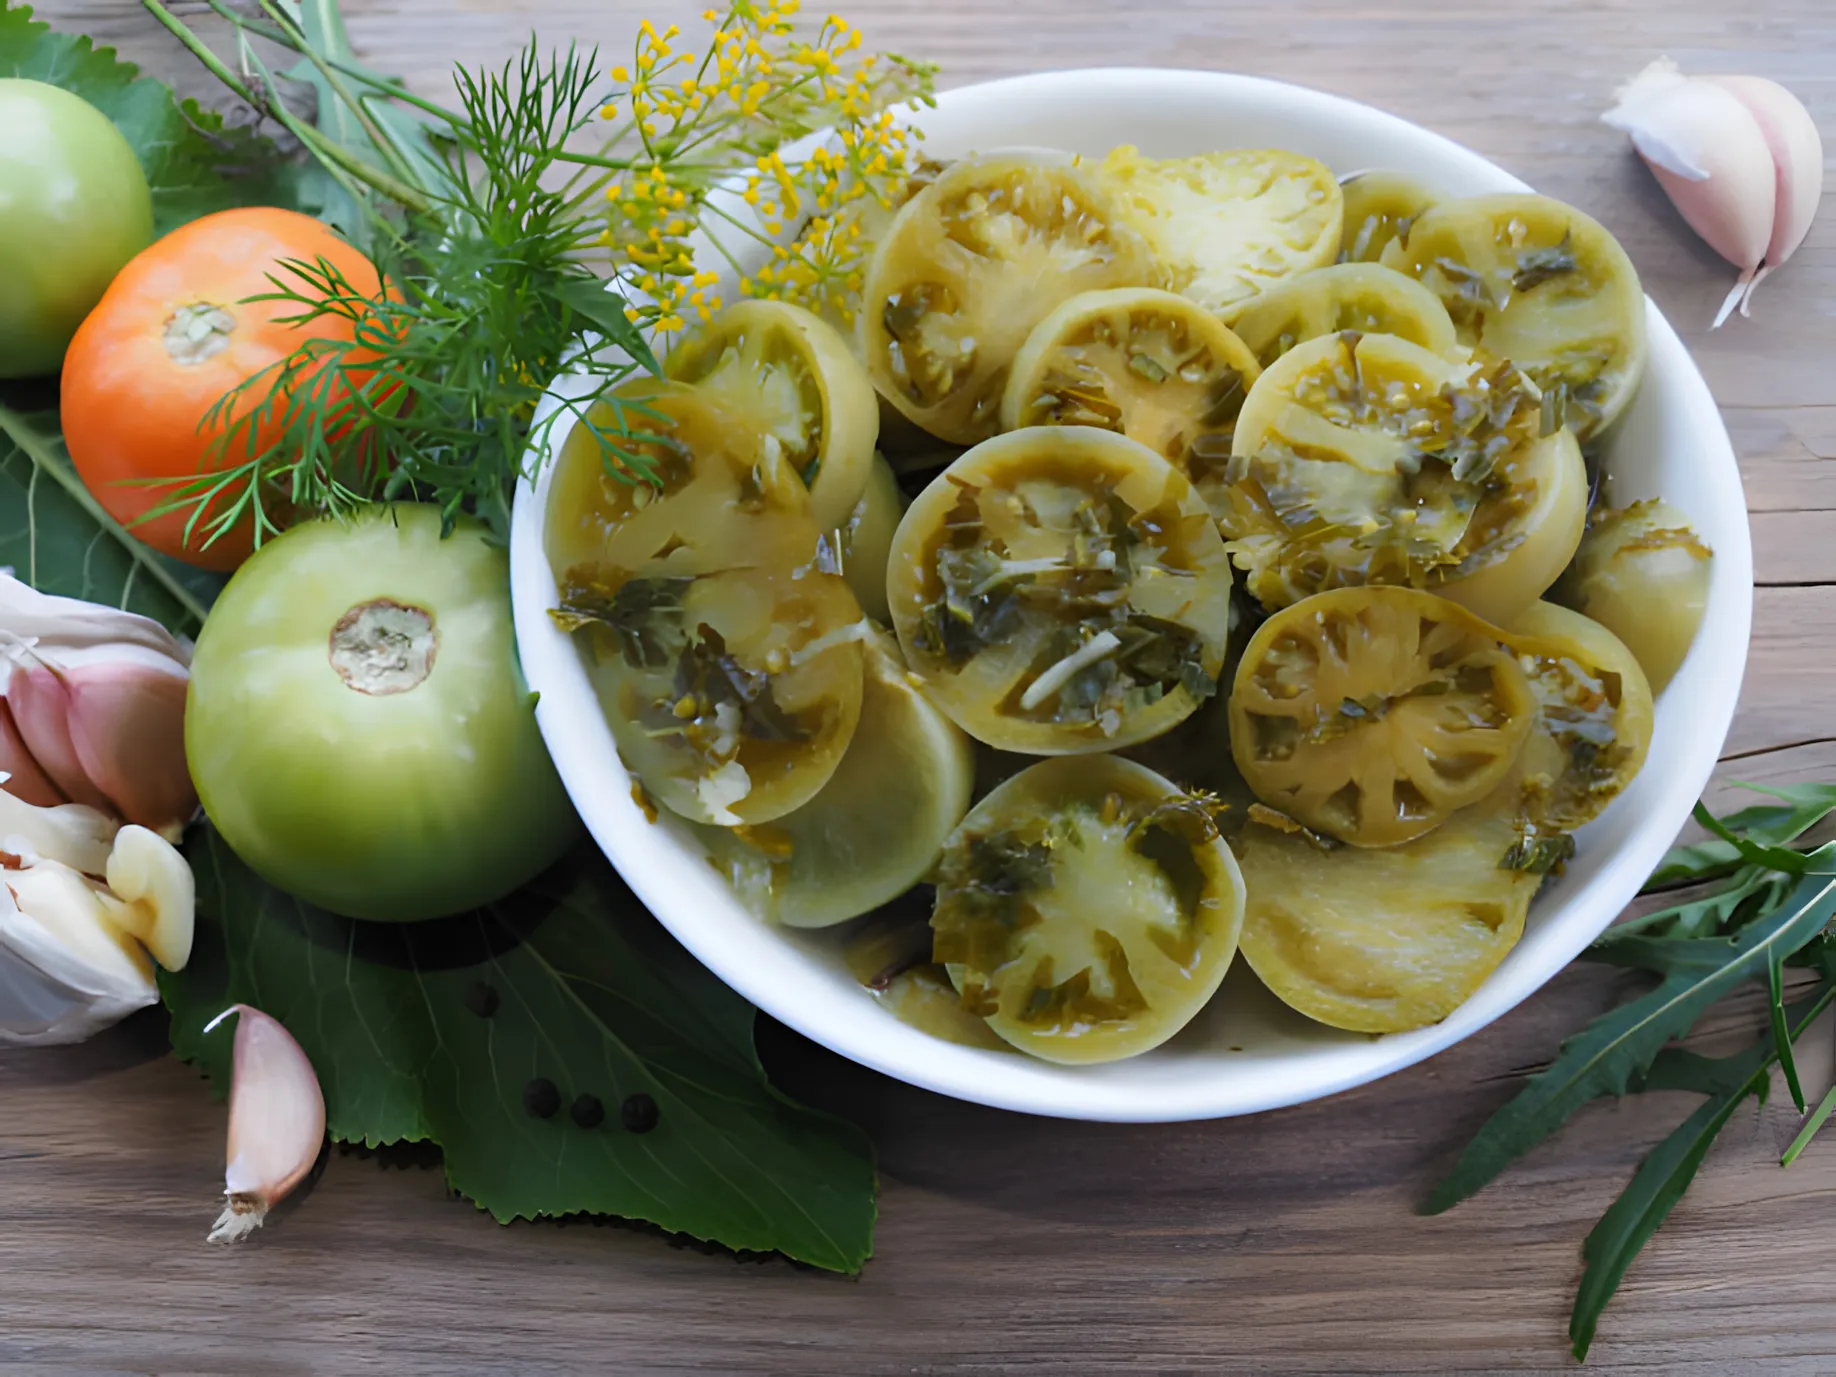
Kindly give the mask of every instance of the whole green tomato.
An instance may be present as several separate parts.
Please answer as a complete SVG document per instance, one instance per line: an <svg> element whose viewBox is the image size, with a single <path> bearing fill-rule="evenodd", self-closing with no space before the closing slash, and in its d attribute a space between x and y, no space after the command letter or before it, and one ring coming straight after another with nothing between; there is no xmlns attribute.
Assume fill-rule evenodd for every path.
<svg viewBox="0 0 1836 1377"><path fill-rule="evenodd" d="M349 521L320 520L292 528L261 547L232 577L209 615L195 648L185 720L186 750L194 782L208 818L240 858L274 885L323 908L355 918L406 922L452 914L496 900L549 866L577 835L578 823L547 754L516 662L506 557L469 518L442 539L440 511L429 505L370 509Z"/></svg>
<svg viewBox="0 0 1836 1377"><path fill-rule="evenodd" d="M149 186L133 151L117 128L98 109L60 88L25 79L0 79L0 332L0 379L56 373L69 340L121 267L153 241L153 218Z"/></svg>

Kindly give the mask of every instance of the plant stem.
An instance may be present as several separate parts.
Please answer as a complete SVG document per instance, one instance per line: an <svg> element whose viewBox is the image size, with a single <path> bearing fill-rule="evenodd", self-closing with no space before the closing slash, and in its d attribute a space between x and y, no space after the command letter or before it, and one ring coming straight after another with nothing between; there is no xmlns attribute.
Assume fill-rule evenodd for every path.
<svg viewBox="0 0 1836 1377"><path fill-rule="evenodd" d="M184 45L231 92L257 110L273 117L298 139L323 163L332 164L409 209L429 214L436 203L420 191L327 139L316 129L293 116L280 101L258 95L219 59L216 54L159 0L142 0L143 7Z"/></svg>

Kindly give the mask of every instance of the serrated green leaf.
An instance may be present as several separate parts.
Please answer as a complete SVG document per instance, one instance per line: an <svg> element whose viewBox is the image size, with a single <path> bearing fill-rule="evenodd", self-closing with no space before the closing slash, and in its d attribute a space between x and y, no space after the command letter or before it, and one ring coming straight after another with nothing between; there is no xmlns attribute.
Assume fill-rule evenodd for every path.
<svg viewBox="0 0 1836 1377"><path fill-rule="evenodd" d="M1580 1107L1599 1097L1624 1095L1672 1039L1683 1036L1709 1006L1743 980L1765 978L1769 964L1783 959L1819 935L1836 911L1836 874L1814 873L1802 877L1779 909L1752 922L1731 939L1701 939L1687 942L1635 937L1602 953L1609 960L1629 951L1659 962L1669 972L1655 989L1602 1015L1563 1043L1555 1060L1487 1121L1421 1207L1422 1213L1439 1213L1480 1189L1515 1159L1559 1129ZM1660 957L1647 954L1647 948L1677 949ZM1830 863L1827 851L1819 864Z"/></svg>
<svg viewBox="0 0 1836 1377"><path fill-rule="evenodd" d="M156 232L162 233L208 213L234 206L261 204L292 206L298 199L297 168L284 160L269 140L244 129L226 127L222 117L190 100L180 101L164 83L138 76L138 68L117 59L112 49L95 47L88 37L57 32L34 18L30 7L0 0L0 77L26 77L65 89L95 106L119 128L140 161L152 193Z"/></svg>
<svg viewBox="0 0 1836 1377"><path fill-rule="evenodd" d="M1751 1058L1748 1051L1717 1058L1707 1057L1673 1045L1660 1052L1646 1071L1628 1079L1628 1094L1656 1091L1680 1091L1711 1095L1726 1094L1742 1084L1751 1073Z"/></svg>
<svg viewBox="0 0 1836 1377"><path fill-rule="evenodd" d="M1720 821L1728 831L1762 844L1785 846L1797 838L1836 809L1836 785L1810 784L1776 787L1739 783L1734 786L1781 799L1778 805L1756 805L1728 815ZM1723 839L1713 838L1703 842L1674 848L1667 853L1644 887L1645 892L1729 875L1744 863L1736 847Z"/></svg>
<svg viewBox="0 0 1836 1377"><path fill-rule="evenodd" d="M313 909L262 883L206 828L187 847L198 881L199 925L195 952L185 972L160 976L177 1053L207 1069L220 1095L228 1085L230 1030L203 1034L204 1025L232 1001L249 1002L284 1022L320 1074L333 1138L365 1144L429 1139L442 1147L449 1183L502 1221L585 1212L620 1215L744 1250L774 1250L832 1271L856 1271L870 1253L875 1182L871 1148L858 1127L793 1104L768 1084L752 1044L753 1010L684 953L632 896L598 852L586 848L509 900L461 918L404 926L356 923ZM642 1134L620 1127L620 1102L648 1093L661 1111L654 1131ZM542 1120L523 1107L524 1086L540 1076L560 1090L561 1112ZM573 1122L568 1108L580 1094L597 1097L606 1122L590 1129ZM480 1016L479 986L495 995L495 1013Z"/></svg>
<svg viewBox="0 0 1836 1377"><path fill-rule="evenodd" d="M64 449L55 411L22 412L0 405L0 566L11 567L22 580L41 591L124 608L154 618L179 635L195 635L224 580L223 576L192 568L158 554L130 536L106 514L84 488Z"/></svg>
<svg viewBox="0 0 1836 1377"><path fill-rule="evenodd" d="M1627 1189L1606 1212L1582 1245L1585 1269L1576 1297L1569 1330L1575 1358L1584 1360L1593 1339L1600 1316L1634 1258L1659 1227L1691 1183L1711 1145L1741 1102L1751 1095L1765 1096L1768 1070L1777 1054L1773 1042L1769 1038L1726 1062L1729 1072L1746 1071L1738 1081L1702 1104L1642 1161ZM1791 1008L1798 1016L1787 1040L1800 1035L1831 1002L1832 991L1826 988L1813 998Z"/></svg>

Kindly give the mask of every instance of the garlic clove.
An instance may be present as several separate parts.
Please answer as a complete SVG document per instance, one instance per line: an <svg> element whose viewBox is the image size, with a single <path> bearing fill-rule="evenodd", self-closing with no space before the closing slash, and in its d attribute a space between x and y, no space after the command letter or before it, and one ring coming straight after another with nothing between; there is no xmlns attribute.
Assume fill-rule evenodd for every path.
<svg viewBox="0 0 1836 1377"><path fill-rule="evenodd" d="M238 1019L235 1033L226 1172L227 1203L209 1235L210 1241L234 1242L246 1237L263 1223L268 1212L298 1186L316 1162L325 1137L326 1117L323 1095L312 1065L298 1043L276 1019L247 1005L237 1003L206 1026L207 1033L233 1013Z"/></svg>
<svg viewBox="0 0 1836 1377"><path fill-rule="evenodd" d="M6 699L0 695L0 788L25 802L42 807L55 806L69 801L43 771L31 754L19 733Z"/></svg>
<svg viewBox="0 0 1836 1377"><path fill-rule="evenodd" d="M190 664L190 648L151 618L103 605L39 592L9 573L0 572L0 636L31 645L44 655L62 660L60 652L99 647L134 647L174 661L183 669Z"/></svg>
<svg viewBox="0 0 1836 1377"><path fill-rule="evenodd" d="M179 830L197 810L197 798L185 758L183 728L187 686L187 672L176 664L157 667L131 660L112 660L80 665L62 673L68 706L67 726L74 753L86 779L113 804L114 810L127 821L149 828Z"/></svg>
<svg viewBox="0 0 1836 1377"><path fill-rule="evenodd" d="M42 664L14 665L5 693L20 736L36 762L59 790L73 801L104 812L113 811L109 799L90 781L79 759L69 728L70 696L59 674Z"/></svg>
<svg viewBox="0 0 1836 1377"><path fill-rule="evenodd" d="M0 1045L46 1046L80 1042L132 1012L159 1001L151 964L138 942L106 921L91 882L69 868L47 860L14 866L15 856L0 871Z"/></svg>
<svg viewBox="0 0 1836 1377"><path fill-rule="evenodd" d="M195 881L188 864L170 843L144 827L129 825L119 830L107 862L106 882L117 905L111 905L111 916L132 935L141 941L159 965L170 971L182 970L189 960L193 942L195 918Z"/></svg>
<svg viewBox="0 0 1836 1377"><path fill-rule="evenodd" d="M1789 90L1766 78L1738 75L1711 75L1700 79L1730 92L1746 107L1760 128L1771 153L1775 174L1774 222L1762 265L1742 295L1740 313L1749 316L1751 296L1758 283L1795 253L1807 235L1821 201L1824 178L1823 151L1820 133L1805 106Z"/></svg>
<svg viewBox="0 0 1836 1377"><path fill-rule="evenodd" d="M29 860L44 858L89 875L104 875L119 825L112 817L79 803L38 807L6 791L0 791L0 851Z"/></svg>

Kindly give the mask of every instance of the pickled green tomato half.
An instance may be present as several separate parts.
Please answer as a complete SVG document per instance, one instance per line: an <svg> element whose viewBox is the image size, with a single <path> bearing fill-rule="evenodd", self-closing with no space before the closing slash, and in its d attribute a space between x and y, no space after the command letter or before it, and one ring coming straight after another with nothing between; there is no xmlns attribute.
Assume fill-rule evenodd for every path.
<svg viewBox="0 0 1836 1377"><path fill-rule="evenodd" d="M99 110L63 89L28 79L0 79L0 279L0 379L46 375L57 372L70 339L122 266L153 241L150 189L135 154L116 127Z"/></svg>
<svg viewBox="0 0 1836 1377"><path fill-rule="evenodd" d="M579 827L535 725L532 699L516 667L505 552L468 518L443 540L441 512L431 506L399 505L343 521L318 521L294 527L261 547L223 589L200 635L193 658L185 724L186 751L200 799L213 825L239 857L268 881L308 902L353 918L406 921L455 913L495 900L544 870L571 843Z"/></svg>
<svg viewBox="0 0 1836 1377"><path fill-rule="evenodd" d="M1280 283L1225 313L1231 327L1264 368L1300 343L1348 331L1398 336L1437 354L1453 356L1458 350L1453 322L1437 297L1416 280L1374 263L1344 263L1313 270Z"/></svg>
<svg viewBox="0 0 1836 1377"><path fill-rule="evenodd" d="M1683 662L1697 634L1706 609L1712 571L1712 554L1681 511L1660 499L1648 499L1617 509L1597 509L1591 518L1575 562L1569 593L1576 609L1613 632L1636 656L1654 692L1661 692Z"/></svg>
<svg viewBox="0 0 1836 1377"><path fill-rule="evenodd" d="M1030 754L1066 754L1119 749L1169 730L1215 692L1230 624L1230 565L1214 524L1184 476L1158 455L1132 440L1097 428L1045 426L1014 431L985 442L959 457L918 496L899 524L888 569L888 596L902 651L934 701L973 737L991 747Z"/></svg>
<svg viewBox="0 0 1836 1377"><path fill-rule="evenodd" d="M1453 603L1413 589L1375 586L1325 591L1275 613L1257 629L1240 659L1229 703L1231 745L1238 768L1263 803L1322 833L1359 846L1393 846L1433 830L1458 810L1489 796L1511 771L1533 726L1536 705L1524 672L1491 627Z"/></svg>
<svg viewBox="0 0 1836 1377"><path fill-rule="evenodd" d="M826 783L848 746L860 709L862 612L836 567L837 555L810 514L811 496L783 453L773 453L714 395L692 385L647 383L620 392L588 416L606 435L622 406L627 428L652 438L617 437L618 451L608 451L589 425L577 426L564 448L550 491L547 551L557 587L556 623L576 635L621 755L657 801L690 820L733 826L768 821L806 803Z"/></svg>
<svg viewBox="0 0 1836 1377"><path fill-rule="evenodd" d="M824 530L842 524L858 503L867 483L879 426L878 402L870 378L836 329L804 308L781 302L754 299L738 302L680 342L664 363L666 377L696 385L754 435L769 459L788 463L809 489L812 516Z"/></svg>
<svg viewBox="0 0 1836 1377"><path fill-rule="evenodd" d="M1260 369L1250 350L1209 311L1184 297L1151 288L1122 288L1082 294L1064 303L1032 331L1016 358L1001 405L1003 430L1039 425L1092 426L1121 433L1157 452L1184 473L1195 442L1209 444L1217 453L1228 454L1238 412Z"/></svg>
<svg viewBox="0 0 1836 1377"><path fill-rule="evenodd" d="M825 927L859 916L893 900L923 879L940 854L944 841L968 810L975 778L971 741L908 680L902 658L890 635L876 628L862 644L865 671L859 722L837 770L810 801L774 821L747 828L697 827L697 833L734 887L761 917L793 927Z"/></svg>
<svg viewBox="0 0 1836 1377"><path fill-rule="evenodd" d="M1328 1026L1367 1033L1399 1032L1439 1022L1469 997L1518 942L1542 876L1502 864L1520 836L1509 803L1465 809L1423 837L1390 848L1324 848L1303 833L1251 822L1234 841L1248 895L1241 945L1244 957L1265 985L1289 1007Z"/></svg>
<svg viewBox="0 0 1836 1377"><path fill-rule="evenodd" d="M1003 783L973 809L947 843L936 873L937 893L932 919L934 958L944 964L965 1005L1008 1043L1035 1057L1071 1065L1113 1061L1146 1052L1179 1032L1215 994L1236 950L1244 909L1244 886L1236 862L1205 808L1159 774L1117 756L1084 756L1042 761Z"/></svg>
<svg viewBox="0 0 1836 1377"><path fill-rule="evenodd" d="M1152 256L1139 235L1122 222L1116 207L1087 174L1064 155L1010 154L967 158L950 166L903 207L876 247L863 284L861 329L868 370L880 392L912 422L943 441L969 446L996 433L1009 369L1032 328L1062 302L1081 292L1146 283L1154 272Z"/></svg>
<svg viewBox="0 0 1836 1377"><path fill-rule="evenodd" d="M1632 262L1615 238L1590 216L1551 198L1527 194L1500 194L1444 202L1427 211L1382 255L1385 264L1418 278L1443 301L1465 345L1513 362L1560 402L1556 409L1583 443L1607 429L1625 409L1642 378L1647 355L1644 294Z"/></svg>
<svg viewBox="0 0 1836 1377"><path fill-rule="evenodd" d="M1519 797L1519 816L1526 828L1542 835L1569 832L1598 816L1633 780L1646 759L1654 727L1654 695L1638 661L1626 644L1598 622L1554 603L1539 601L1511 622L1504 639L1523 670L1536 703L1535 721L1511 776Z"/></svg>
<svg viewBox="0 0 1836 1377"><path fill-rule="evenodd" d="M1352 175L1342 181L1343 225L1339 262L1370 263L1379 262L1390 243L1399 238L1406 237L1412 224L1441 198L1426 185L1407 175L1390 171L1379 170Z"/></svg>
<svg viewBox="0 0 1836 1377"><path fill-rule="evenodd" d="M1242 410L1228 463L1194 473L1253 595L1272 608L1333 587L1392 584L1430 589L1493 621L1505 621L1539 597L1559 576L1579 541L1587 502L1586 473L1574 437L1561 428L1546 435L1539 388L1505 360L1451 360L1395 336L1346 332L1298 344L1261 374Z"/></svg>

